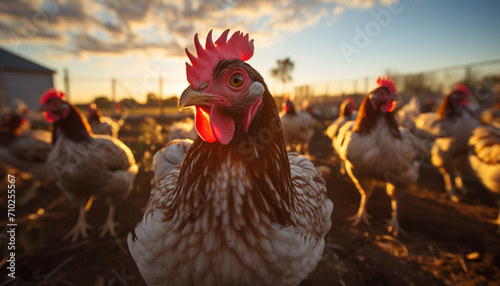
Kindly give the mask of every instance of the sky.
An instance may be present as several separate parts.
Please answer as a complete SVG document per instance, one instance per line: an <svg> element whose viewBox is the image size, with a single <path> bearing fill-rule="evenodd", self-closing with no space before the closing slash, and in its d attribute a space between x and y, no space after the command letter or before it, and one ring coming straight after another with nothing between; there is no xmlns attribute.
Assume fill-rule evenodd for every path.
<svg viewBox="0 0 500 286"><path fill-rule="evenodd" d="M416 72L443 67L500 59L500 1L496 0L353 0L274 1L264 0L190 0L186 1L154 0L149 1L121 0L1 0L0 5L0 46L10 51L56 71L54 82L56 88L64 90L63 69L69 71L71 100L75 103L89 102L97 96L110 96L112 92L112 79L116 79L115 91L118 99L131 96L143 102L147 92L159 93L159 77L161 77L164 97L181 93L188 84L185 73L186 47L194 53L193 38L197 32L202 43L211 28L215 39L226 29L248 33L254 41L255 53L248 63L262 74L272 91L279 91L283 86L271 77L270 70L276 66L276 60L288 57L295 63L292 82L288 87L370 76L382 75L389 70L403 73Z"/></svg>

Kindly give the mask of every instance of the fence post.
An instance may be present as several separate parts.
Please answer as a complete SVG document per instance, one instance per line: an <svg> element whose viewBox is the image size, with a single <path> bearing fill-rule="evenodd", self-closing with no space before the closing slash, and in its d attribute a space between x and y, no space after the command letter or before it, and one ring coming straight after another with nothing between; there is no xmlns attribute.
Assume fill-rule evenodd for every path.
<svg viewBox="0 0 500 286"><path fill-rule="evenodd" d="M69 73L67 69L65 67L63 71L64 75L64 86L66 98L67 101L70 102L70 92L69 77Z"/></svg>
<svg viewBox="0 0 500 286"><path fill-rule="evenodd" d="M470 83L471 81L471 66L469 65L470 66L466 66L465 69L465 81L466 83Z"/></svg>
<svg viewBox="0 0 500 286"><path fill-rule="evenodd" d="M115 102L116 104L116 79L112 78L111 80L112 86L112 94L111 92L112 100L112 106Z"/></svg>
<svg viewBox="0 0 500 286"><path fill-rule="evenodd" d="M365 92L363 93L368 94L369 81L369 77L367 77L369 76L365 77Z"/></svg>
<svg viewBox="0 0 500 286"><path fill-rule="evenodd" d="M163 97L163 79L161 75L159 77L159 86L158 101L160 113L160 117L161 115L163 118L164 112Z"/></svg>

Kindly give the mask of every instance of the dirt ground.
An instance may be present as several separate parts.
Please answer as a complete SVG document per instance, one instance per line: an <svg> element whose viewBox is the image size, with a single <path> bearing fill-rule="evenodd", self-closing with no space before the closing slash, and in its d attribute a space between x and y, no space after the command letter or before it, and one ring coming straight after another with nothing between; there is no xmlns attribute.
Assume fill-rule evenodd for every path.
<svg viewBox="0 0 500 286"><path fill-rule="evenodd" d="M420 178L417 185L413 186L401 202L400 223L409 236L391 237L386 231L386 221L390 216L390 200L383 189L377 189L368 203L368 212L372 215L371 226L362 225L352 229L346 218L356 213L360 197L350 178L339 173L339 165L328 138L318 129L309 148L315 164L329 166L333 172L327 182L329 198L334 202L333 227L326 237L325 253L317 268L301 285L500 285L500 236L495 235L496 227L491 221L496 218L497 210L495 201L472 175L466 175L465 184L469 192L460 203L453 203L443 195L444 183L438 171L427 162L422 165ZM123 204L118 206L115 218L120 224L117 229L118 239L107 236L99 239L99 227L104 223L107 213L107 206L102 200L96 200L88 214L87 221L94 226L88 239L80 239L74 244L61 239L77 221L78 209L62 195L52 182L46 182L40 189L36 198L25 205L16 207L16 280L5 279L6 265L1 266L0 285L145 285L128 251L126 237L140 220L149 196L152 173L148 168L152 156L164 143L168 131L166 127L172 120L144 120L140 118L130 118L120 132L120 137L134 152L141 167L135 182L133 191ZM6 214L7 188L5 178L0 185L0 211L3 215L1 236L2 258L7 257ZM28 183L18 175L16 185L18 198L22 196Z"/></svg>

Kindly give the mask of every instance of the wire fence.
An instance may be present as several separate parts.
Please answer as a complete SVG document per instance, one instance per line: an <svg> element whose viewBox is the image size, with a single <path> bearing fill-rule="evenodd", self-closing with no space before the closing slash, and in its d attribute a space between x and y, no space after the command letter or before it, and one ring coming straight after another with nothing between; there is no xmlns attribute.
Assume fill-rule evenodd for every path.
<svg viewBox="0 0 500 286"><path fill-rule="evenodd" d="M401 74L388 72L395 82L403 101L407 101L412 96L416 95L425 100L430 99L438 101L445 94L449 92L455 83L465 83L472 89L473 93L480 104L491 104L498 95L498 87L500 83L500 59L441 68L414 73ZM185 80L167 78L160 75L151 75L141 78L112 78L71 76L66 71L64 75L67 94L71 94L71 91L85 91L87 98L94 99L100 97L113 102L128 100L128 104L144 103L149 100L148 96L156 97L159 103L175 94L164 94L165 87L171 87L177 85L186 86ZM377 75L344 80L339 80L296 86L292 95L295 101L304 105L308 103L332 102L336 103L348 96L352 96L356 99L361 98L376 87Z"/></svg>
<svg viewBox="0 0 500 286"><path fill-rule="evenodd" d="M406 95L417 95L417 96L429 94L442 95L450 91L453 86L457 83L465 83L474 91L476 96L482 101L492 100L491 96L495 94L494 89L500 82L500 59L482 62L441 68L415 73L402 74L387 72L393 78L399 91ZM365 95L376 87L376 80L379 75L345 80L337 80L300 86L295 87L295 99L308 98L314 98L318 99L338 96L342 97L344 96L360 94Z"/></svg>

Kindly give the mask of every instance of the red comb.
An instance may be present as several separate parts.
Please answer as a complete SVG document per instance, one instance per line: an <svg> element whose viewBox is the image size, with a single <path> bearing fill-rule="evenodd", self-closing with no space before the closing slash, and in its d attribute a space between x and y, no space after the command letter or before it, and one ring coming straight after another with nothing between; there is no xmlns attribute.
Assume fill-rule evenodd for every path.
<svg viewBox="0 0 500 286"><path fill-rule="evenodd" d="M186 63L186 70L188 82L197 90L202 82L211 80L214 68L221 60L234 59L239 59L243 61L249 60L253 55L254 49L253 40L249 40L249 35L241 33L238 31L234 33L228 41L226 40L230 29L226 29L222 34L214 43L212 40L212 30L208 33L204 50L198 39L198 34L195 35L194 40L197 56L197 58L186 49L186 53L192 64Z"/></svg>
<svg viewBox="0 0 500 286"><path fill-rule="evenodd" d="M470 91L466 85L462 84L459 84L455 85L455 86L453 90L455 92L461 92L465 94L466 95L470 95Z"/></svg>
<svg viewBox="0 0 500 286"><path fill-rule="evenodd" d="M40 99L40 104L44 105L47 104L48 101L53 98L57 98L61 99L64 97L64 93L53 88L49 88L42 96Z"/></svg>
<svg viewBox="0 0 500 286"><path fill-rule="evenodd" d="M390 77L386 76L387 77L379 77L376 82L379 87L384 87L388 88L391 94L395 94L396 92L396 87L394 82Z"/></svg>
<svg viewBox="0 0 500 286"><path fill-rule="evenodd" d="M358 106L357 105L354 99L350 97L346 99L341 103L341 106L346 106L350 104L351 104L353 109L354 109Z"/></svg>

